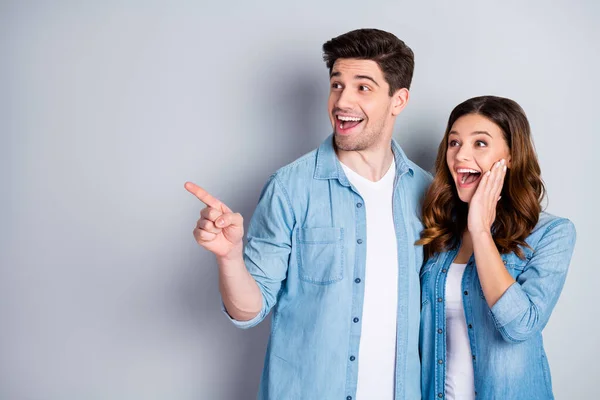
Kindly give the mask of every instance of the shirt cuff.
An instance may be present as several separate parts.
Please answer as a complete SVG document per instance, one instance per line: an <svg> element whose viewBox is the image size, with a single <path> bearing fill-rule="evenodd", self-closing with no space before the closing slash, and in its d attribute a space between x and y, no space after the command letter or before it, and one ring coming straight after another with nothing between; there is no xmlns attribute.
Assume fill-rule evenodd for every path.
<svg viewBox="0 0 600 400"><path fill-rule="evenodd" d="M529 299L517 282L515 282L508 288L496 303L492 306L491 311L493 317L498 327L502 327L508 324L524 312L522 311L529 306Z"/></svg>
<svg viewBox="0 0 600 400"><path fill-rule="evenodd" d="M265 309L266 305L263 297L263 302L261 311L252 319L247 321L239 321L232 318L228 313L222 300L221 303L221 307L222 311L233 324L237 327L243 329L247 329L252 327L256 325L261 322L264 318L263 314Z"/></svg>

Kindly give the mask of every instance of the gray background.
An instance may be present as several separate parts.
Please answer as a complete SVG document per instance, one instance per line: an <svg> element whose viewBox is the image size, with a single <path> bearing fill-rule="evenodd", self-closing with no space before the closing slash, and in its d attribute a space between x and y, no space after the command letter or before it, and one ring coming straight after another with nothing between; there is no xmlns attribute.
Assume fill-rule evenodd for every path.
<svg viewBox="0 0 600 400"><path fill-rule="evenodd" d="M597 394L599 269L593 239L600 221L593 205L598 181L593 155L600 145L597 133L600 59L598 48L600 7L596 1L468 2L307 1L288 3L272 0L257 3L143 2L121 3L0 1L0 400L120 399L251 399L256 394L268 332L268 322L248 331L237 331L221 314L214 257L196 245L191 233L202 205L182 188L187 179L201 184L249 220L263 184L274 170L317 146L330 130L326 109L328 81L319 46L327 39L357 27L376 27L391 31L406 41L416 53L416 70L409 104L397 122L395 135L410 157L429 170L449 112L458 103L474 95L493 94L514 98L524 107L530 119L549 196L548 211L572 219L578 230L578 241L566 286L544 335L557 399L580 399Z"/></svg>

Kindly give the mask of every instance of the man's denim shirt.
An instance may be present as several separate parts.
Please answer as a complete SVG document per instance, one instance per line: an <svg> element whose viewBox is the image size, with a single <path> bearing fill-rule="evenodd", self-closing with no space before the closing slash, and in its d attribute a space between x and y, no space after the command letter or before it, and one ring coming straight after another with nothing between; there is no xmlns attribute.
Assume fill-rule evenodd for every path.
<svg viewBox="0 0 600 400"><path fill-rule="evenodd" d="M575 227L569 220L541 212L538 224L525 242L532 248L523 247L525 259L520 259L513 253L501 255L508 271L516 280L490 309L487 304L478 277L474 256L468 263L462 279L463 301L474 371L474 388L477 398L486 399L518 400L553 399L549 367L543 346L542 332L558 299L564 284L575 242ZM421 272L422 300L420 350L422 357L422 389L423 399L445 399L446 331L445 304L445 285L448 272L457 250L435 255L427 261Z"/></svg>
<svg viewBox="0 0 600 400"><path fill-rule="evenodd" d="M231 321L240 328L249 328L261 322L273 307L271 332L258 397L259 399L282 400L294 399L335 400L354 399L357 387L358 355L361 330L365 277L366 247L366 215L363 200L347 179L335 154L331 135L319 148L277 171L266 184L249 227L245 252L245 263L263 294L263 306L258 316L247 322ZM392 201L398 251L398 285L395 399L420 399L420 363L418 349L420 303L419 271L423 261L422 247L414 245L422 228L420 220L420 201L431 180L431 176L409 160L394 140L392 146L397 170Z"/></svg>

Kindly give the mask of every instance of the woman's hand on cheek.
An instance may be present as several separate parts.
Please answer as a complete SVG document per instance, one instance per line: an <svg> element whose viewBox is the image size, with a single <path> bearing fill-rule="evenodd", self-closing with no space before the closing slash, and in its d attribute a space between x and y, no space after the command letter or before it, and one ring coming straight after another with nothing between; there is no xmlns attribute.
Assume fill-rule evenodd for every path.
<svg viewBox="0 0 600 400"><path fill-rule="evenodd" d="M490 171L486 172L482 177L480 182L469 204L468 221L468 229L471 234L490 233L492 225L495 219L497 203L499 200L506 172L505 160L503 159L493 165Z"/></svg>

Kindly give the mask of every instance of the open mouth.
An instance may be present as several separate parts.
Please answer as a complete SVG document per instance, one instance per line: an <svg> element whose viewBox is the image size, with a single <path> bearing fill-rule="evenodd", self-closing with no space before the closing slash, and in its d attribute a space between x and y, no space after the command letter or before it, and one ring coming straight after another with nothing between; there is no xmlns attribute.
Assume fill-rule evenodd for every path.
<svg viewBox="0 0 600 400"><path fill-rule="evenodd" d="M337 127L342 131L346 131L351 129L359 125L365 119L360 117L346 116L336 115L336 117Z"/></svg>
<svg viewBox="0 0 600 400"><path fill-rule="evenodd" d="M473 169L465 168L460 168L456 170L458 175L458 180L461 186L467 186L472 184L478 181L481 176L481 172Z"/></svg>

